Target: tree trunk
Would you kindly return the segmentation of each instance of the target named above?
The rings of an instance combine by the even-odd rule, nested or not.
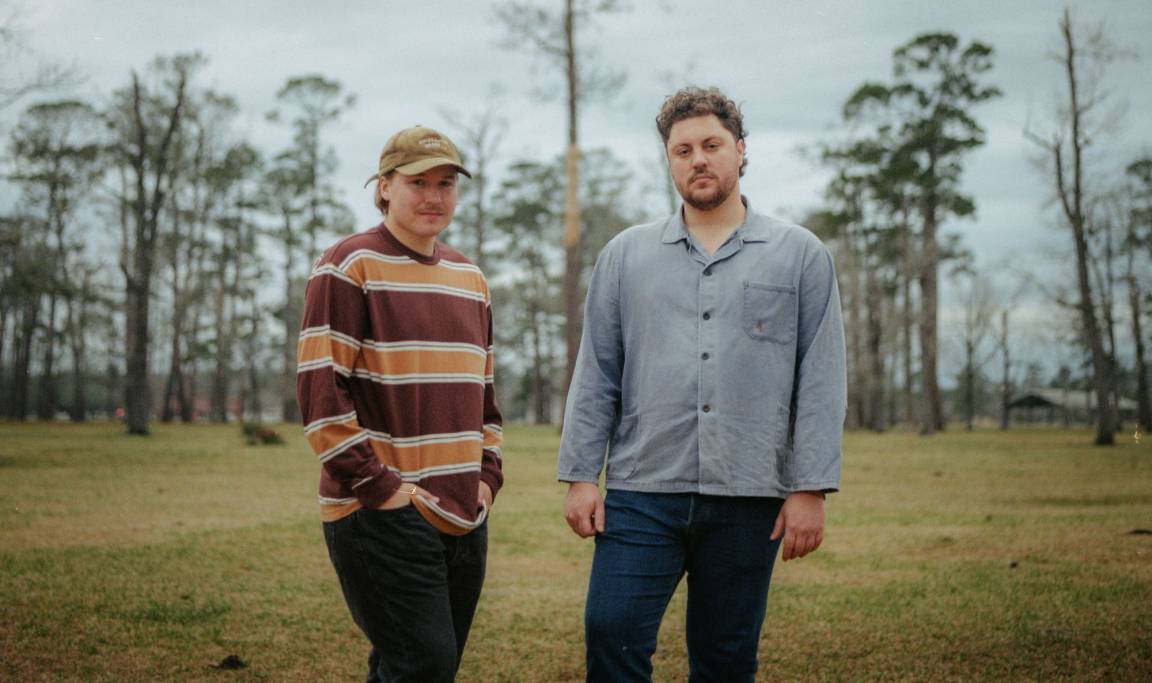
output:
[[[1002,369],[1000,430],[1008,430],[1010,426],[1011,376],[1009,371],[1011,370],[1009,340],[1009,314],[1006,309],[1001,312],[1001,347],[1003,362]]]
[[[870,430],[877,433],[883,432],[885,428],[883,399],[884,383],[884,360],[882,352],[882,298],[876,278],[876,268],[866,268],[867,308],[866,314],[868,375],[867,387],[868,401],[867,425]]]
[[[57,399],[57,383],[55,367],[56,353],[56,315],[58,299],[56,284],[52,282],[49,286],[48,297],[48,312],[45,327],[45,344],[43,352],[41,375],[37,395],[37,417],[41,420],[51,420],[55,416]],[[55,278],[54,271],[51,277]]]
[[[579,94],[574,25],[573,0],[565,0],[564,29],[566,52],[567,98],[568,110],[568,143],[566,159],[565,232],[564,236],[565,256],[565,268],[563,297],[565,314],[566,364],[564,391],[566,395],[576,363],[582,328],[582,318],[580,288],[582,261],[582,241],[579,196],[578,98]]]
[[[14,420],[23,421],[27,418],[29,397],[29,376],[32,352],[32,344],[39,318],[39,296],[26,294],[21,313],[20,325],[18,329],[19,335],[14,344],[14,354],[12,373],[12,384],[9,416]]]
[[[938,320],[938,280],[939,246],[937,240],[937,198],[934,184],[929,184],[923,202],[923,215],[921,263],[919,285],[921,296],[921,314],[919,330],[923,400],[925,408],[922,418],[920,434],[930,435],[944,428],[942,404],[938,380],[937,358],[938,344],[937,336]],[[931,153],[926,176],[934,180],[936,172],[936,158]]]
[[[1137,410],[1137,423],[1142,430],[1146,431],[1152,428],[1152,398],[1149,394],[1148,377],[1148,369],[1146,364],[1142,320],[1143,313],[1141,302],[1141,294],[1134,273],[1129,272],[1129,301],[1131,313],[1133,338],[1135,342],[1135,357],[1134,361],[1136,378]]]
[[[901,286],[903,291],[901,320],[902,324],[903,357],[904,403],[906,428],[910,430],[917,424],[916,405],[914,400],[913,347],[914,305],[912,297],[913,267],[913,257],[907,217],[905,212],[901,237],[904,270],[901,274]]]
[[[1071,187],[1066,183],[1063,156],[1063,143],[1058,141],[1052,145],[1058,196],[1072,232],[1075,246],[1077,277],[1079,292],[1078,308],[1080,312],[1082,332],[1091,356],[1093,380],[1097,403],[1095,445],[1114,445],[1114,422],[1110,398],[1112,391],[1112,374],[1097,317],[1088,264],[1090,256],[1086,233],[1083,193],[1083,149],[1085,141],[1082,129],[1083,109],[1079,101],[1079,85],[1076,70],[1076,51],[1069,12],[1066,8],[1060,26],[1065,43],[1064,64],[1069,92],[1068,116],[1071,130],[1070,142],[1072,155]]]

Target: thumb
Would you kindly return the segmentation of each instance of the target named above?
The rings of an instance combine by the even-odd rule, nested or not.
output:
[[[785,523],[783,511],[781,511],[777,516],[772,533],[770,537],[770,540],[774,541],[778,539],[783,535]]]

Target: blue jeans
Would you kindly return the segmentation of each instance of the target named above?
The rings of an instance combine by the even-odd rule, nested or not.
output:
[[[688,587],[686,629],[690,681],[754,682],[757,669],[757,646],[765,612],[770,579],[779,542],[768,540],[783,500],[774,498],[747,498],[609,490],[605,500],[605,531],[597,537],[585,614],[588,681],[611,683],[650,681],[660,622],[681,578],[687,573]]]
[[[430,525],[412,505],[392,510],[361,509],[344,518],[323,524],[328,550],[352,617],[371,643],[368,683],[450,683],[454,678],[463,652],[483,584],[487,549],[487,524],[462,537],[443,534]]]

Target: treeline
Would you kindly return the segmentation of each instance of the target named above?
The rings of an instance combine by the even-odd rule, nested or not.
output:
[[[305,282],[313,259],[336,237],[359,230],[333,181],[337,160],[328,138],[357,99],[337,81],[316,73],[287,78],[267,119],[291,134],[284,149],[264,151],[245,138],[236,98],[200,85],[205,57],[193,54],[158,58],[101,103],[51,98],[25,107],[6,135],[4,166],[19,198],[0,212],[0,414],[16,420],[121,411],[130,431],[145,434],[150,420],[298,419],[294,392],[296,342]],[[805,222],[825,240],[837,259],[849,344],[850,426],[880,430],[904,424],[929,435],[959,415],[969,426],[981,415],[1007,423],[1007,405],[1016,391],[1043,383],[1093,389],[1097,402],[1097,442],[1111,442],[1121,397],[1136,396],[1142,424],[1150,424],[1145,345],[1152,258],[1152,159],[1137,155],[1118,169],[1091,161],[1087,151],[1106,137],[1102,72],[1112,55],[1103,34],[1074,26],[1067,15],[1060,22],[1064,98],[1046,127],[1027,131],[1043,158],[1038,179],[1049,186],[1063,232],[1075,247],[1063,287],[1018,272],[1011,277],[978,266],[948,225],[975,212],[978,200],[961,191],[965,159],[986,140],[979,106],[1002,95],[993,79],[993,46],[941,32],[919,36],[894,50],[891,79],[865,82],[843,100],[843,135],[819,145],[819,161],[831,172],[823,206],[810,210]],[[567,29],[548,36],[569,83],[569,139],[553,158],[506,159],[499,150],[509,123],[494,107],[472,117],[450,116],[449,130],[476,176],[461,185],[460,209],[445,239],[477,261],[489,276],[496,301],[499,385],[507,417],[546,423],[558,418],[571,356],[568,341],[581,323],[571,307],[602,244],[627,225],[646,219],[640,198],[663,192],[636,180],[649,175],[606,151],[577,147],[575,120],[595,83],[580,80],[570,22],[543,14],[538,19]],[[1024,290],[1038,291],[1076,359],[1053,378],[1044,378],[1012,318]],[[961,361],[950,402],[941,389],[941,329]],[[938,291],[945,277],[959,295],[953,316],[943,322]],[[514,22],[521,12],[503,17],[510,35],[523,35],[536,26]],[[0,109],[37,90],[32,86],[1,102]]]
[[[946,411],[938,379],[939,282],[946,273],[959,296],[949,333],[961,360],[951,411],[971,429],[977,415],[993,416],[1007,429],[1012,398],[1019,390],[1039,387],[1037,370],[1019,361],[1020,340],[1013,335],[1012,314],[1026,290],[1039,290],[1053,320],[1064,326],[1055,337],[1077,350],[1080,361],[1061,368],[1051,383],[1065,390],[1092,388],[1097,444],[1110,444],[1120,423],[1120,402],[1136,397],[1135,421],[1146,429],[1152,424],[1145,347],[1148,331],[1144,323],[1152,296],[1152,156],[1135,156],[1118,169],[1089,161],[1087,151],[1108,137],[1108,94],[1102,83],[1106,65],[1119,54],[1099,27],[1077,27],[1066,11],[1059,23],[1061,51],[1054,56],[1064,75],[1057,112],[1043,127],[1024,131],[1043,150],[1037,164],[1059,211],[1057,238],[1072,237],[1074,259],[1062,276],[1072,285],[1048,286],[1030,274],[1012,270],[1010,254],[1002,261],[1008,273],[979,268],[959,237],[940,229],[950,217],[963,218],[976,212],[976,199],[961,192],[964,157],[986,141],[977,113],[980,104],[1002,94],[988,79],[995,58],[992,46],[976,41],[966,44],[948,32],[921,35],[894,50],[891,81],[863,83],[842,105],[846,139],[821,146],[820,158],[835,173],[826,190],[827,207],[810,215],[806,222],[829,242],[836,256],[849,340],[849,426],[881,431],[895,424],[917,425],[923,435],[944,428]]]

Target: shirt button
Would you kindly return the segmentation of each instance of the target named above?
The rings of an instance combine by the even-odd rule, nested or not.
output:
[[[710,412],[711,408],[709,404],[706,404],[702,406],[702,411],[706,413]]]
[[[701,354],[701,358],[704,360],[708,360],[710,358],[710,354],[707,352],[705,352]]]
[[[702,316],[704,320],[710,320],[711,316],[710,312],[705,312]]]

